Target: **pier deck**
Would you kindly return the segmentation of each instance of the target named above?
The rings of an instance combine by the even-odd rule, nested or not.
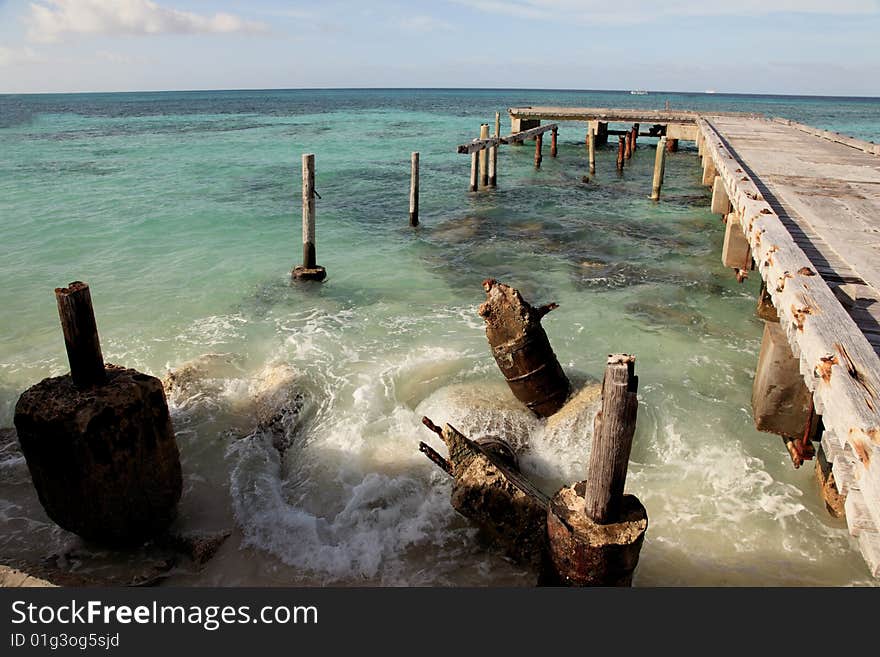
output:
[[[880,156],[880,146],[788,121],[745,114],[591,108],[531,107],[509,109],[512,120],[584,121],[592,125],[615,123],[659,124],[676,138],[697,140],[704,160],[704,181],[718,175],[748,243],[755,266],[764,280],[805,383],[824,424],[821,446],[831,466],[836,486],[845,499],[846,520],[873,574],[880,577]]]

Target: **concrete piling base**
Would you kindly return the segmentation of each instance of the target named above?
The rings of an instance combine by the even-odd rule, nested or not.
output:
[[[749,243],[743,232],[738,214],[734,213],[729,213],[726,218],[725,234],[723,243],[722,254],[722,262],[725,267],[735,268],[748,269],[751,261],[751,255]]]
[[[564,487],[553,497],[547,516],[550,573],[545,574],[544,583],[568,586],[630,586],[648,524],[646,509],[634,495],[623,495],[619,521],[607,524],[599,524],[592,521],[584,512],[586,482],[581,482],[572,487]]]
[[[60,526],[89,540],[112,545],[136,544],[152,537],[166,528],[173,518],[182,489],[181,470],[178,450],[161,381],[154,377],[121,367],[106,366],[107,381],[104,385],[85,388],[77,388],[69,375],[46,379],[23,392],[16,406],[14,419],[21,447],[41,503],[49,517]]]
[[[302,280],[323,281],[326,277],[326,271],[324,267],[318,266],[311,268],[300,265],[294,268],[291,273],[292,278],[296,280]]]

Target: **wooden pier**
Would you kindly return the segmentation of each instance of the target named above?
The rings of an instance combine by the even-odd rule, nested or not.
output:
[[[846,521],[873,575],[880,576],[880,156],[880,146],[782,119],[769,119],[756,114],[561,107],[509,108],[513,133],[538,127],[542,121],[587,123],[585,140],[605,145],[609,134],[622,134],[620,130],[609,130],[609,124],[649,126],[644,135],[696,142],[703,161],[703,184],[713,186],[713,210],[726,216],[725,258],[741,280],[754,267],[764,280],[763,307],[770,300],[776,313],[768,321],[756,385],[770,380],[771,387],[801,387],[807,405],[794,414],[804,433],[800,439],[791,432],[768,429],[784,435],[796,466],[812,456],[811,437],[821,441],[819,463],[829,463],[834,485],[845,500]],[[817,415],[824,430],[817,436]],[[779,366],[786,357],[792,365]]]

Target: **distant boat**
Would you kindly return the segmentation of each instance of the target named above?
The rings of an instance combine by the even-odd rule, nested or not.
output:
[[[709,89],[704,92],[704,93],[709,94],[715,94],[716,92],[717,91],[713,89]]]
[[[632,90],[629,92],[633,95],[647,95],[649,91],[643,90]]]

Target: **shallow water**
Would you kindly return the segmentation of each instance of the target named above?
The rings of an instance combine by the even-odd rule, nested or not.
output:
[[[710,213],[695,151],[685,148],[668,159],[663,203],[649,202],[654,140],[644,138],[622,176],[614,170],[616,145],[598,151],[596,176],[585,184],[584,125],[562,124],[559,157],[534,170],[530,146],[501,150],[498,189],[476,195],[466,193],[469,161],[454,150],[507,106],[553,103],[618,107],[684,107],[766,112],[869,139],[880,139],[880,100],[517,91],[333,91],[0,96],[0,275],[0,426],[10,426],[16,397],[33,382],[67,370],[51,289],[76,279],[90,282],[106,360],[159,375],[205,353],[227,353],[224,366],[171,403],[186,476],[178,526],[184,530],[234,530],[216,557],[200,572],[175,571],[166,582],[228,584],[531,584],[532,578],[491,549],[449,505],[450,480],[418,452],[419,439],[441,447],[419,422],[422,415],[454,424],[474,437],[505,432],[523,447],[523,466],[548,490],[584,477],[591,427],[553,432],[513,404],[488,350],[477,309],[487,276],[515,285],[533,303],[560,302],[544,324],[565,370],[581,380],[600,377],[606,353],[636,353],[641,407],[627,486],[648,508],[650,526],[635,581],[636,585],[873,584],[844,523],[826,514],[809,466],[795,472],[779,438],[753,430],[749,392],[760,343],[761,323],[752,316],[759,281],[738,285],[719,262],[723,224]],[[13,447],[0,453],[0,557],[27,561],[84,548],[46,519],[33,493],[23,460]],[[281,364],[292,367],[305,404],[283,458],[243,407]],[[300,153],[316,152],[318,203],[318,260],[330,273],[323,285],[291,285],[288,271],[300,260]],[[409,153],[421,151],[421,227],[407,227]],[[86,558],[75,569],[98,568]]]

